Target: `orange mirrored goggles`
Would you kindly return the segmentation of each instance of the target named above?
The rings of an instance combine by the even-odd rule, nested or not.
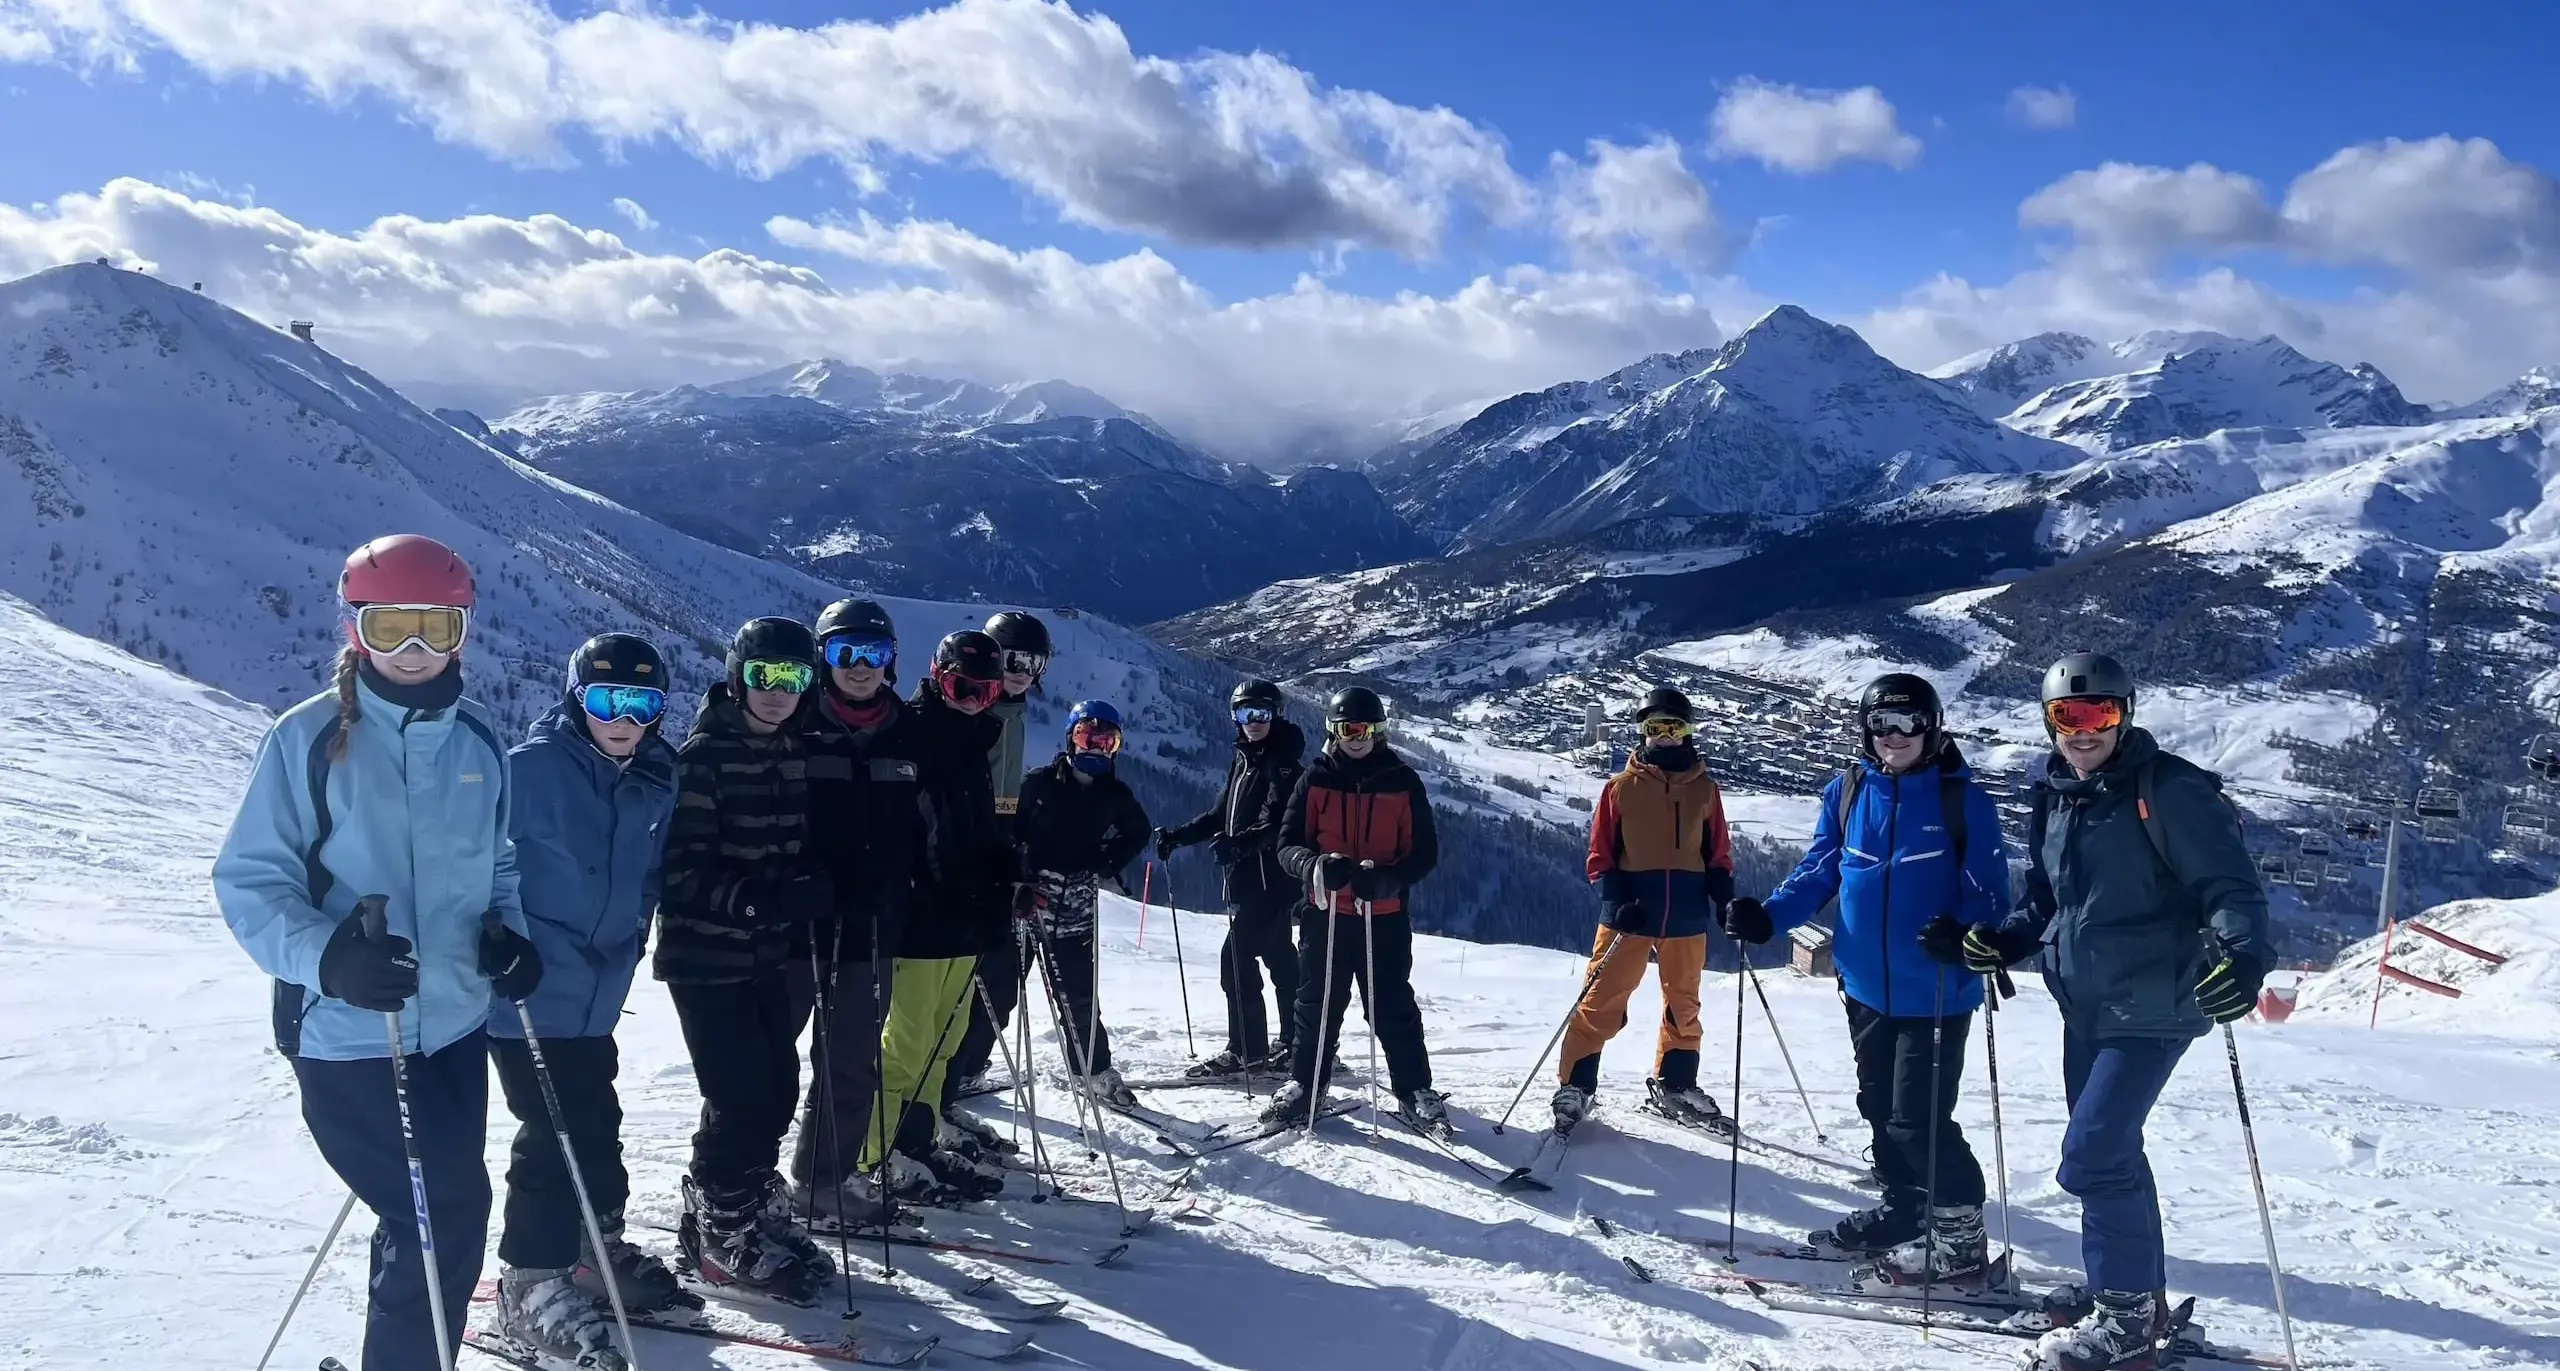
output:
[[[2052,700],[2045,705],[2046,721],[2056,733],[2066,735],[2092,734],[2119,727],[2125,722],[2125,710],[2122,700],[2100,697],[2075,697]]]
[[[465,607],[438,605],[374,603],[361,606],[354,615],[358,639],[369,652],[382,655],[395,654],[414,642],[432,653],[448,655],[458,650],[467,635],[469,612]]]
[[[1338,740],[1352,741],[1373,738],[1381,738],[1386,734],[1386,723],[1349,720],[1334,720],[1327,723],[1327,730],[1330,736]]]

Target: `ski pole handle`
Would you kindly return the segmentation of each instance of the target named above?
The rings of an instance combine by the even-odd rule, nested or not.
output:
[[[360,898],[355,907],[363,936],[371,941],[378,941],[387,936],[387,895],[368,895]]]

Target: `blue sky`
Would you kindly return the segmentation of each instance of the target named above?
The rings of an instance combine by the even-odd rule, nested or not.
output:
[[[2560,166],[2560,122],[2539,108],[2560,13],[2542,5],[2437,5],[2419,27],[2397,8],[2299,4],[2158,4],[2139,12],[2079,6],[1376,4],[1132,0],[1076,11],[1077,35],[1107,17],[1138,56],[1184,63],[1193,95],[1213,85],[1219,54],[1267,53],[1325,94],[1371,93],[1403,111],[1449,110],[1505,161],[1514,191],[1430,193],[1436,223],[1401,252],[1376,234],[1280,244],[1202,241],[1187,210],[1120,212],[1078,201],[1072,152],[989,153],[986,138],[931,157],[929,119],[868,152],[869,191],[823,154],[763,175],[664,136],[610,148],[586,109],[547,119],[556,149],[531,159],[486,127],[513,89],[458,114],[455,96],[402,67],[422,41],[356,0],[201,0],[206,15],[279,15],[268,34],[222,39],[165,17],[197,0],[81,25],[42,19],[48,0],[0,0],[0,121],[13,132],[0,198],[24,219],[15,258],[0,231],[0,265],[38,265],[49,246],[106,240],[173,273],[256,271],[224,251],[102,211],[84,238],[50,202],[133,177],[202,205],[252,203],[288,220],[298,261],[327,270],[313,236],[359,235],[382,216],[560,218],[620,235],[632,253],[679,262],[722,247],[817,271],[837,290],[926,290],[967,326],[837,324],[848,356],[925,358],[1002,378],[1050,359],[987,346],[1006,331],[989,295],[871,244],[848,253],[777,238],[768,221],[943,221],[1015,254],[1052,247],[1089,266],[1149,251],[1218,305],[1286,295],[1301,274],[1318,273],[1341,311],[1377,313],[1405,291],[1440,300],[1521,266],[1611,279],[1545,289],[1547,313],[1587,319],[1605,294],[1613,328],[1522,323],[1466,361],[1482,320],[1443,321],[1440,342],[1458,349],[1401,392],[1409,405],[1583,370],[1731,332],[1767,303],[1790,300],[1862,328],[1889,355],[1916,366],[2032,326],[2273,328],[2316,353],[2372,357],[2439,400],[2560,355],[2547,315],[2560,238],[2544,168]],[[1629,149],[1668,139],[1723,245],[1682,256],[1623,244],[1597,261],[1557,230],[1551,206],[1595,138]],[[1916,152],[1789,169],[1713,141],[1718,104],[1755,81],[1821,99],[1871,86]],[[2446,135],[2494,143],[2492,161],[2442,148],[2432,167],[2370,166],[2349,208],[2311,224],[2285,199],[2289,185],[2345,148]],[[2476,260],[2412,267],[2452,230],[2381,213],[2408,173],[2476,219],[2475,178],[2500,178],[2503,219],[2481,231],[2531,269],[2521,281],[2498,247]],[[2217,170],[2206,205],[2149,225],[2150,190],[2089,184],[2042,229],[2020,227],[2022,201],[2106,163]],[[436,377],[436,350],[477,338],[465,308],[451,318],[367,317],[392,374]],[[714,19],[813,31],[844,20],[898,26],[912,6],[720,0]],[[626,364],[636,383],[755,352],[744,326],[696,348],[679,338],[594,359],[594,381]],[[1023,67],[1039,94],[978,93],[1019,115],[1113,98],[1079,71]],[[536,0],[444,0],[420,7],[430,47],[479,22],[517,24]],[[1125,345],[1108,331],[1077,336],[1045,296],[1032,307],[1064,360]],[[2009,105],[2020,86],[2071,92],[2069,126],[2029,127]],[[2239,177],[2262,186],[2270,213],[2246,231],[2217,226]],[[968,0],[962,11],[990,32],[1039,27],[1023,2]],[[2402,337],[2455,314],[2467,321],[2460,347]],[[1944,273],[1973,293],[1914,305],[1910,293]],[[463,64],[485,73],[508,48],[455,40]],[[1415,184],[1414,168],[1352,148],[1385,178]],[[347,38],[382,55],[347,64],[320,39]],[[592,14],[564,3],[529,33]],[[1390,418],[1398,402],[1380,394],[1357,418]],[[560,355],[557,339],[488,339]],[[1136,364],[1080,378],[1113,389]],[[617,198],[645,208],[647,229],[615,210]],[[1318,160],[1280,146],[1275,167]],[[443,368],[487,385],[489,367]],[[1222,375],[1263,368],[1239,353]]]

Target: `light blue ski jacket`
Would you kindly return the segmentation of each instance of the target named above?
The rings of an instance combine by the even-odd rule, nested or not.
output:
[[[319,995],[319,962],[332,935],[365,894],[387,895],[387,928],[415,945],[421,989],[398,1016],[404,1053],[433,1052],[483,1028],[491,1008],[490,983],[477,966],[483,914],[494,909],[519,933],[525,930],[509,823],[507,759],[485,710],[467,697],[450,710],[412,713],[358,685],[359,717],[343,759],[329,760],[326,745],[338,728],[335,692],[314,696],[280,715],[262,743],[247,792],[213,868],[216,901],[236,940],[277,983],[273,1010],[279,1051],[320,1060],[355,1060],[389,1056],[384,1017]],[[325,816],[314,795],[325,788]]]

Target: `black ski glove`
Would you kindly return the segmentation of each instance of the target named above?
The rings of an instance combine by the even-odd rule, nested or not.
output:
[[[2244,1017],[2255,1008],[2268,968],[2250,952],[2220,943],[2220,960],[2207,971],[2194,989],[2198,1006],[2215,1024],[2227,1024]]]
[[[1949,916],[1941,915],[1925,923],[1919,931],[1918,938],[1923,950],[1933,959],[1948,966],[1962,966],[1967,964],[1965,945],[1966,926]]]
[[[1328,854],[1319,858],[1315,867],[1316,882],[1319,888],[1328,893],[1340,891],[1349,886],[1361,870],[1356,860],[1342,854]]]
[[[2041,948],[2041,937],[2025,927],[1975,925],[1967,930],[1961,943],[1963,964],[1972,972],[1991,975],[2034,956]]]
[[[1158,827],[1153,830],[1153,841],[1156,858],[1161,862],[1166,861],[1182,846],[1170,831],[1164,828]]]
[[[1719,923],[1725,933],[1737,942],[1752,944],[1766,943],[1774,934],[1774,924],[1762,902],[1750,897],[1739,897],[1727,903],[1719,913]]]
[[[835,895],[832,877],[823,867],[804,867],[784,877],[755,883],[742,899],[746,921],[767,926],[787,926],[811,923],[834,915]]]
[[[541,981],[544,968],[539,952],[529,939],[507,927],[497,910],[485,912],[478,954],[480,971],[490,979],[493,993],[509,1003],[522,1003],[535,992]]]
[[[325,946],[319,962],[319,993],[362,1009],[385,1013],[397,1012],[419,990],[419,973],[412,942],[386,931],[378,937],[365,936],[362,913],[354,913],[340,923]]]
[[[1214,862],[1223,867],[1234,866],[1242,860],[1249,850],[1244,841],[1236,837],[1221,835],[1211,841],[1211,855]]]

